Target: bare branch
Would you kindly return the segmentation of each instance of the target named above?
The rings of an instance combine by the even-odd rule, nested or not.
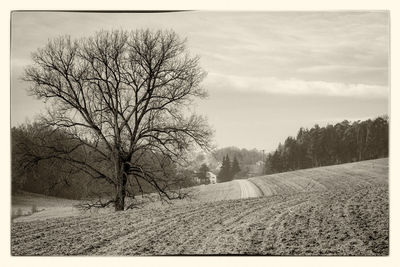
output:
[[[60,37],[49,42],[47,46],[33,54],[33,64],[25,69],[24,79],[32,85],[30,93],[45,101],[50,101],[54,108],[47,116],[46,122],[51,128],[60,130],[76,145],[67,150],[41,144],[49,155],[36,155],[31,150],[30,157],[35,160],[42,160],[50,157],[65,161],[95,179],[102,178],[115,185],[117,193],[115,200],[117,209],[124,205],[124,199],[127,194],[135,195],[126,189],[132,174],[139,190],[143,194],[143,182],[148,184],[164,198],[171,199],[168,189],[169,183],[162,178],[169,167],[178,162],[189,149],[196,146],[207,149],[212,133],[204,119],[195,115],[183,116],[182,111],[197,97],[205,97],[206,93],[200,85],[206,73],[199,67],[199,58],[190,56],[185,45],[186,41],[172,31],[137,30],[132,32],[122,31],[101,31],[93,36],[72,41],[68,36]],[[143,157],[151,158],[152,166],[144,162]]]

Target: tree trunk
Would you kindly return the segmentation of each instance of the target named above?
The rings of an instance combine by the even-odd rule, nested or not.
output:
[[[125,179],[122,176],[121,183],[121,184],[116,186],[116,188],[115,211],[123,211],[125,206],[126,185],[126,179]],[[125,181],[125,183],[124,184],[124,179]]]
[[[121,163],[123,164],[117,164],[119,165],[118,172],[118,178],[117,176],[118,181],[116,187],[115,207],[115,211],[123,211],[125,206],[126,186],[127,180],[127,176],[129,165],[125,163]]]

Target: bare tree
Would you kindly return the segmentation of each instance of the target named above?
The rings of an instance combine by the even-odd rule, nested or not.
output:
[[[32,84],[30,93],[45,101],[51,101],[51,106],[43,120],[53,129],[63,130],[71,140],[71,146],[47,148],[48,157],[53,157],[67,161],[74,167],[96,179],[104,179],[115,186],[115,210],[123,210],[125,206],[125,196],[134,194],[129,186],[135,186],[140,192],[144,182],[150,185],[163,197],[170,199],[174,197],[168,190],[168,173],[171,166],[180,162],[187,151],[194,146],[208,148],[212,132],[203,118],[190,111],[190,103],[197,97],[205,97],[207,92],[199,85],[205,75],[199,64],[199,58],[190,56],[182,39],[173,31],[162,31],[138,30],[133,32],[121,31],[102,31],[91,37],[73,40],[68,36],[61,37],[48,42],[47,46],[33,53],[33,64],[27,67],[23,78]],[[85,153],[86,157],[73,157],[76,150]]]

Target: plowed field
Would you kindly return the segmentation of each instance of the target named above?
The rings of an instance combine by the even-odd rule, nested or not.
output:
[[[305,170],[250,179],[263,191],[264,197],[209,202],[199,201],[193,203],[120,212],[108,214],[87,215],[50,219],[42,221],[18,222],[12,224],[11,241],[11,250],[13,255],[215,255],[237,254],[246,255],[387,255],[389,246],[388,171],[387,159],[378,160]],[[240,194],[236,187],[232,187],[235,195]]]

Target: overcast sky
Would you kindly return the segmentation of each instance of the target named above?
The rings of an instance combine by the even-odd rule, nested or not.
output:
[[[233,145],[241,148],[274,149],[290,135],[295,136],[299,127],[311,127],[316,123],[323,125],[340,121],[373,118],[388,113],[389,89],[388,79],[389,45],[389,17],[387,12],[190,12],[168,13],[60,13],[18,12],[12,14],[11,65],[11,124],[15,126],[32,119],[44,109],[44,104],[26,94],[28,85],[20,80],[24,66],[30,63],[30,53],[45,45],[49,39],[62,35],[81,37],[90,35],[101,29],[135,29],[139,28],[172,29],[187,39],[190,52],[200,56],[202,67],[209,73],[202,84],[210,93],[208,99],[196,102],[197,113],[206,115],[215,132],[215,142],[220,147]]]

